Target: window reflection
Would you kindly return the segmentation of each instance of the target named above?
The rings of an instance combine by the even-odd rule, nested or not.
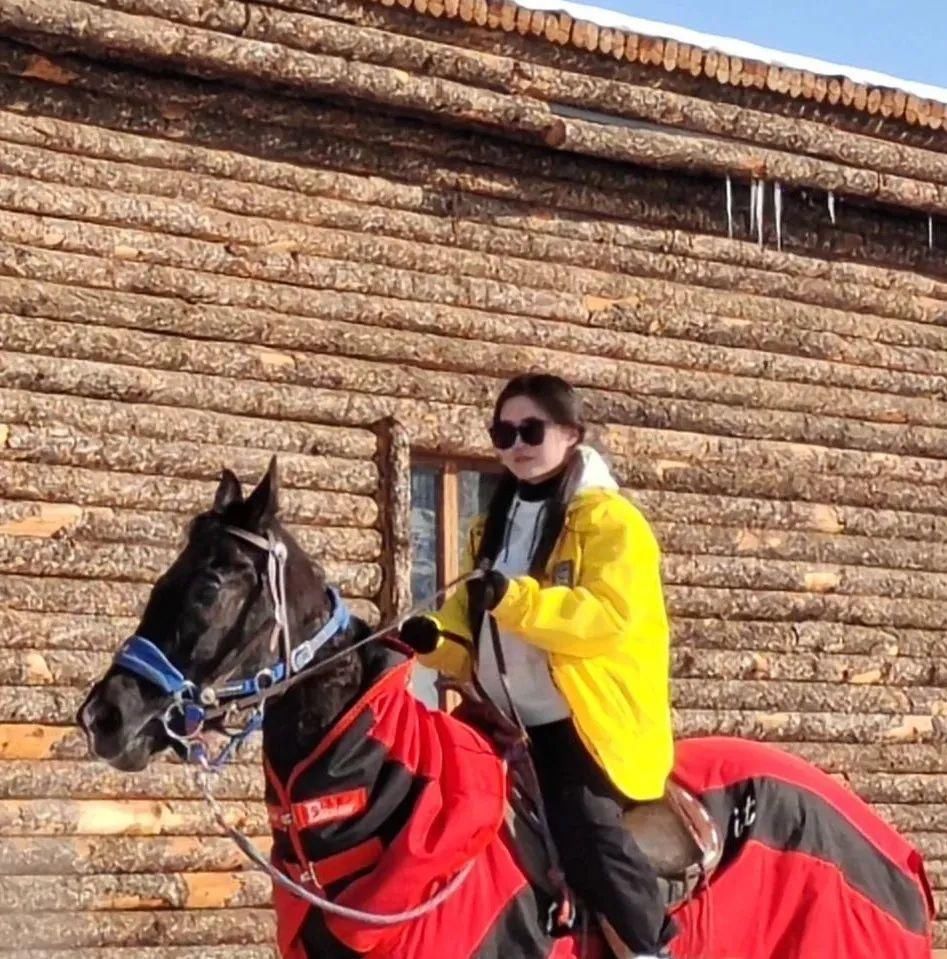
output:
[[[459,501],[458,516],[460,532],[458,539],[459,552],[458,563],[463,564],[469,543],[468,532],[474,520],[485,513],[489,505],[490,500],[499,481],[499,473],[464,470],[458,472],[458,489]]]
[[[411,550],[412,560],[411,583],[412,601],[416,602],[422,598],[432,595],[437,588],[437,520],[439,471],[433,467],[412,467],[411,480]]]
[[[412,604],[433,596],[439,584],[451,580],[463,564],[469,541],[467,534],[474,519],[486,510],[498,480],[498,474],[470,469],[458,469],[452,463],[438,464],[414,464],[411,473],[411,545],[412,563],[411,582]],[[413,688],[414,694],[431,706],[437,706],[436,673],[418,665],[415,670]],[[441,515],[455,518],[457,529],[458,556],[441,555],[442,547],[438,534]],[[450,471],[456,478],[456,484],[444,485],[445,471]],[[449,496],[452,502],[443,502],[445,496]]]
[[[433,595],[437,589],[438,576],[437,521],[439,470],[432,467],[414,466],[411,473],[411,600],[412,604]],[[436,673],[418,664],[414,672],[413,690],[416,696],[429,705],[436,706],[439,700],[435,686]]]

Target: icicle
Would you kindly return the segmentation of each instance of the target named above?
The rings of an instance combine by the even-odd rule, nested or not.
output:
[[[756,222],[759,247],[762,249],[763,245],[764,219],[765,191],[765,183],[759,180],[756,198],[757,200],[757,209]]]
[[[754,234],[756,227],[756,221],[757,203],[756,198],[758,185],[756,179],[751,179],[750,190],[750,217],[749,228],[750,234]]]
[[[782,250],[782,227],[783,205],[781,185],[778,181],[774,183],[773,191],[774,197],[774,209],[777,244],[777,250]]]
[[[928,241],[929,249],[933,250],[934,246],[934,224],[933,217],[930,213],[928,216]]]
[[[733,193],[731,176],[728,174],[726,178],[726,207],[728,226],[728,236],[732,239],[734,235],[733,206]]]
[[[836,204],[834,191],[828,191],[828,210],[831,222],[834,226],[836,223]]]

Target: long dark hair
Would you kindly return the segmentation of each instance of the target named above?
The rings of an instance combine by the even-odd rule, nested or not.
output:
[[[494,423],[499,420],[501,411],[506,402],[520,396],[529,398],[556,424],[576,428],[581,441],[585,437],[586,429],[581,400],[572,386],[562,378],[551,374],[522,374],[510,380],[497,397],[493,414]],[[560,476],[558,487],[548,502],[539,539],[531,564],[530,575],[541,578],[564,525],[567,510],[581,477],[582,462],[579,450],[574,448]],[[484,561],[495,562],[504,538],[509,511],[518,487],[518,479],[506,469],[490,501],[486,515],[485,524],[476,559],[478,564]]]

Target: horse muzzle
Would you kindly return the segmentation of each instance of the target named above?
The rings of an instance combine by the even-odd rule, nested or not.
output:
[[[90,753],[97,758],[122,771],[139,771],[145,768],[152,755],[162,748],[160,733],[160,709],[144,701],[136,688],[137,684],[127,677],[113,673],[95,685],[78,711],[77,724],[85,733]]]

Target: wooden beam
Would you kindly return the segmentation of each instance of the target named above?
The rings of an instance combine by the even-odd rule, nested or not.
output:
[[[438,468],[448,462],[454,466],[458,473],[466,471],[487,472],[499,472],[500,468],[496,461],[486,456],[466,455],[451,455],[448,461],[443,455],[421,450],[412,452],[412,459],[415,464],[429,467]]]
[[[39,760],[5,760],[2,767],[4,774],[0,783],[0,800],[98,800],[104,797],[114,801],[135,800],[153,800],[173,804],[178,800],[194,800],[202,798],[199,786],[195,782],[192,769],[181,763],[161,758],[150,763],[148,768],[133,776],[118,772],[88,758],[77,760],[43,759]],[[215,780],[214,793],[220,800],[250,800],[263,802],[264,796],[262,763],[241,761],[229,764]]]
[[[380,422],[377,429],[379,440],[378,458],[380,479],[379,492],[379,517],[382,539],[380,560],[383,572],[383,591],[380,603],[383,621],[398,619],[411,607],[411,530],[410,526],[411,456],[408,433],[405,427],[392,417]]]
[[[245,869],[247,860],[229,837],[214,835],[179,837],[111,836],[0,837],[0,875],[60,876],[126,873],[130,874],[221,871],[227,872]],[[251,840],[262,853],[269,853],[272,841],[271,836],[261,834]]]
[[[947,157],[938,151],[919,149],[873,137],[839,131],[824,123],[767,113],[737,105],[603,77],[584,72],[462,47],[470,31],[456,30],[453,44],[320,16],[327,7],[318,0],[289,0],[285,9],[234,0],[223,0],[215,5],[213,28],[220,32],[332,56],[345,56],[359,61],[449,80],[603,112],[614,117],[650,122],[851,164],[863,165],[876,171],[947,184]],[[207,13],[190,3],[165,0],[107,0],[108,7],[128,13],[151,16],[195,27],[207,27]],[[599,30],[600,52],[611,54],[618,31]],[[810,73],[807,91],[813,92],[815,78]]]
[[[133,955],[138,956],[138,948],[160,944],[168,947],[189,946],[189,956],[204,955],[202,947],[241,944],[251,944],[248,954],[253,955],[252,945],[270,945],[276,938],[274,918],[271,909],[218,909],[145,911],[134,910],[64,913],[60,916],[30,910],[0,915],[0,941],[17,944],[19,952],[6,954],[22,957],[38,955],[38,949],[61,949],[64,956],[76,956],[79,950],[95,947],[137,947]]]
[[[9,837],[20,836],[189,836],[213,834],[217,827],[213,814],[203,800],[176,800],[172,802],[156,800],[0,800],[0,835]],[[247,802],[225,801],[222,805],[230,822],[249,835],[261,835],[269,828],[265,808],[256,801]]]
[[[366,361],[314,350],[300,355],[299,373],[273,377],[249,363],[245,346],[221,336],[214,342],[193,338],[188,327],[178,327],[179,336],[33,318],[29,323],[0,312],[0,335],[5,349],[2,385],[28,389],[42,376],[44,391],[56,392],[55,383],[94,376],[129,383],[128,389],[148,390],[159,402],[168,403],[169,391],[188,382],[187,406],[194,405],[197,392],[216,394],[215,408],[224,408],[226,396],[246,410],[256,398],[256,409],[297,406],[311,420],[324,408],[373,408],[383,416],[404,414],[406,423],[418,418],[421,402],[466,404],[457,427],[467,439],[462,448],[486,447],[484,434],[471,431],[471,416],[483,416],[502,378],[529,366],[564,374],[585,389],[590,412],[598,421],[776,441],[786,441],[935,459],[941,457],[947,435],[947,410],[931,396],[896,396],[813,383],[803,390],[795,383],[702,370],[696,358],[706,350],[681,343],[677,367],[575,354],[532,345],[510,350],[493,343],[388,330],[383,338],[368,327],[342,326],[379,342]],[[372,499],[334,491],[321,498],[302,488],[292,490],[291,500],[306,499],[324,515],[335,506],[333,525],[361,525],[378,510]],[[433,441],[444,451],[450,434],[446,420],[426,422],[414,437],[419,444]],[[341,519],[346,506],[368,500],[372,506],[356,520]],[[891,370],[878,379],[895,395],[901,374]],[[246,292],[228,284],[227,293],[212,285],[218,297]],[[198,482],[174,477],[173,486]],[[68,265],[76,270],[85,264],[78,260]],[[831,374],[834,365],[820,367]]]
[[[264,473],[271,454],[279,453],[281,488],[375,496],[379,482],[377,464],[368,459],[315,456],[283,450],[263,433],[256,448],[194,441],[182,431],[178,439],[163,441],[115,432],[100,434],[79,428],[65,429],[58,424],[49,426],[12,424],[8,428],[6,450],[0,447],[0,459],[14,458],[39,463],[122,470],[142,474],[216,481],[222,466],[226,465],[249,485]],[[81,518],[81,509],[73,504],[61,504],[56,511],[46,510],[35,516],[25,517],[10,528],[0,524],[0,534],[49,537],[76,524]]]
[[[90,542],[72,542],[66,539],[53,539],[6,536],[0,535],[0,573],[40,576],[71,576],[80,579],[107,579],[118,578],[127,583],[152,584],[174,561],[179,549],[128,543],[119,551],[113,545]],[[374,598],[380,588],[382,576],[381,569],[376,563],[352,563],[323,559],[321,563],[327,576],[347,597]],[[102,482],[107,484],[109,473],[102,472]]]
[[[0,99],[16,104],[23,113],[0,112],[0,136],[43,150],[4,147],[0,152],[3,172],[46,179],[52,149],[72,155],[69,172],[57,181],[67,185],[90,185],[97,162],[76,163],[77,156],[116,159],[105,171],[105,189],[194,199],[231,209],[252,208],[257,219],[266,208],[304,208],[307,222],[360,231],[369,197],[380,206],[416,213],[443,208],[442,191],[450,191],[452,218],[430,217],[425,233],[440,245],[457,244],[460,221],[473,219],[484,225],[511,221],[547,237],[541,260],[561,259],[548,248],[549,235],[591,238],[595,249],[625,256],[629,246],[649,254],[638,265],[649,272],[671,254],[700,255],[706,239],[693,233],[725,234],[728,228],[717,185],[705,178],[687,185],[689,207],[683,211],[670,195],[666,176],[651,171],[598,163],[593,170],[585,158],[475,137],[461,138],[432,124],[407,123],[401,117],[331,107],[325,103],[185,79],[160,79],[132,68],[63,56],[42,59],[70,78],[68,87],[35,82],[33,66],[39,55],[27,46],[0,40]],[[821,250],[823,259],[758,248],[754,242],[717,242],[711,259],[809,276],[813,270],[855,280],[843,293],[851,305],[872,287],[894,293],[930,287],[925,275],[888,269],[892,261],[932,276],[944,265],[927,247],[915,217],[886,218],[880,235],[878,210],[848,206],[844,231],[824,232],[824,203],[797,194],[792,199],[794,250]],[[580,211],[584,216],[573,220],[524,215],[522,205],[509,203],[509,180],[482,177],[482,163],[501,167],[516,179],[517,201]],[[414,216],[383,216],[376,207],[367,232],[415,236]],[[535,239],[515,250],[509,246],[509,229],[492,230],[485,249],[504,255],[530,255]],[[206,149],[198,143],[240,142],[241,153]],[[318,203],[299,203],[305,195],[318,195]],[[78,124],[56,119],[65,115],[82,118]],[[854,255],[874,265],[845,262]],[[30,114],[44,117],[41,131]],[[335,172],[341,163],[356,174]],[[472,190],[479,195],[466,201],[461,195]],[[645,223],[667,228],[659,234]],[[865,238],[853,248],[853,236]]]
[[[78,877],[44,877],[28,876],[3,878],[5,911],[41,911],[51,912],[186,909],[236,909],[269,906],[271,899],[272,882],[268,876],[259,872],[193,872],[189,873],[156,873]]]
[[[128,510],[48,502],[26,499],[0,499],[0,513],[6,521],[0,525],[0,536],[22,536],[50,538],[54,532],[40,522],[52,517],[69,516],[78,511],[76,519],[54,531],[59,536],[67,536],[71,541],[162,546],[179,549],[190,518],[190,514],[144,509]],[[334,561],[351,560],[378,560],[382,555],[382,537],[378,530],[325,525],[311,526],[287,523],[286,527],[307,554],[316,559],[331,557]]]
[[[438,562],[439,589],[454,579],[459,575],[459,494],[458,471],[456,464],[448,459],[443,464],[440,476],[437,522],[439,564]]]
[[[662,169],[780,180],[784,184],[827,190],[933,214],[947,213],[947,186],[900,176],[880,175],[854,166],[791,154],[749,144],[723,142],[703,136],[683,137],[677,133],[610,127],[557,115],[549,104],[530,96],[509,95],[437,78],[413,76],[401,70],[368,65],[340,57],[325,56],[174,23],[154,17],[135,16],[72,0],[0,0],[0,18],[5,30],[29,37],[32,42],[64,46],[134,62],[143,62],[231,80],[275,83],[309,95],[348,97],[522,138],[554,148]]]
[[[442,461],[439,479],[437,517],[438,587],[442,588],[459,576],[459,489],[457,464],[451,460]],[[460,699],[456,692],[440,692],[441,708],[451,711],[459,705]]]

